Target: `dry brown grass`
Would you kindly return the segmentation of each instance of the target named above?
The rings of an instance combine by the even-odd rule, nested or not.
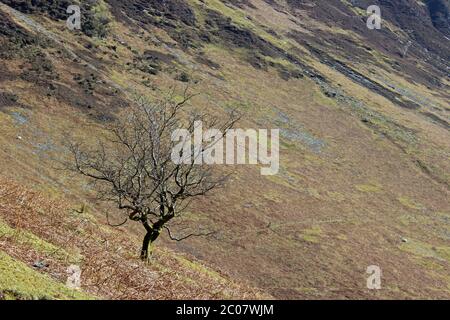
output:
[[[138,239],[123,230],[100,225],[92,215],[71,209],[70,204],[61,199],[50,199],[42,194],[25,189],[13,181],[0,178],[0,223],[2,219],[8,226],[14,229],[17,235],[24,232],[33,234],[43,241],[18,241],[19,236],[8,236],[0,234],[0,248],[14,258],[22,261],[29,265],[38,260],[50,264],[43,271],[58,281],[65,282],[67,275],[65,270],[71,264],[78,264],[82,270],[82,290],[103,299],[228,299],[265,298],[258,290],[232,282],[224,275],[211,270],[195,261],[191,261],[166,249],[158,249],[149,264],[141,262],[135,253],[138,246]],[[48,244],[54,245],[57,250],[49,250]]]

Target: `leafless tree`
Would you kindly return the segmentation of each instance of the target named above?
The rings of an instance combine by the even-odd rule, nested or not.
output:
[[[183,128],[193,135],[197,121],[202,121],[203,125],[212,128],[217,128],[224,133],[240,119],[236,112],[230,112],[226,118],[215,117],[202,112],[188,112],[185,108],[193,96],[186,89],[182,99],[177,101],[174,89],[166,98],[154,102],[144,97],[137,98],[135,104],[126,110],[127,115],[119,118],[107,127],[105,135],[99,138],[95,146],[88,147],[84,143],[69,141],[68,146],[72,159],[68,168],[92,180],[97,190],[99,199],[111,202],[122,212],[126,213],[125,220],[116,226],[121,225],[131,220],[142,224],[146,231],[141,250],[141,259],[147,260],[152,252],[153,244],[165,228],[171,239],[179,241],[196,234],[190,234],[181,238],[174,237],[168,226],[168,222],[184,213],[191,199],[203,196],[224,183],[226,175],[217,171],[214,167],[195,164],[196,153],[201,153],[212,147],[217,142],[202,143],[201,150],[192,150],[194,156],[180,164],[172,160],[173,144],[171,137],[175,130]]]

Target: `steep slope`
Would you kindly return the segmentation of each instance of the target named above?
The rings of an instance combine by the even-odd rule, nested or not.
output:
[[[90,185],[55,169],[51,157],[65,157],[61,144],[62,133],[68,130],[85,139],[92,139],[102,126],[130,103],[133,91],[155,97],[175,83],[181,89],[187,80],[199,94],[192,103],[218,113],[236,105],[245,115],[240,128],[281,128],[280,174],[269,177],[260,176],[258,167],[240,166],[225,168],[236,173],[228,188],[195,204],[182,222],[194,229],[199,226],[219,231],[212,238],[194,238],[175,244],[163,239],[163,246],[187,253],[225,271],[234,279],[244,280],[279,298],[448,298],[450,294],[450,275],[449,132],[449,74],[448,7],[444,1],[274,1],[225,1],[213,0],[123,1],[89,1],[83,8],[84,25],[82,32],[72,32],[65,27],[67,1],[1,1],[0,14],[0,76],[1,168],[4,175],[45,192],[67,197],[71,201],[92,203],[99,213],[110,209],[92,199]],[[382,30],[367,30],[365,10],[370,3],[380,5],[384,20]],[[383,290],[373,291],[366,289],[366,267],[379,264],[383,271]],[[94,37],[106,27],[98,15],[108,17],[110,31],[105,39]],[[141,232],[129,226],[130,233]]]
[[[72,205],[59,198],[51,199],[43,195],[26,189],[9,180],[0,177],[0,299],[194,299],[250,299],[271,298],[254,289],[232,281],[222,274],[207,267],[190,257],[164,249],[159,251],[150,265],[140,262],[134,249],[139,240],[122,229],[112,228],[97,220],[86,206],[74,209]],[[73,265],[80,268],[80,290],[71,289],[65,286],[74,269]]]

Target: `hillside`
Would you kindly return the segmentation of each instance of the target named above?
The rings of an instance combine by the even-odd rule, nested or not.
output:
[[[68,30],[66,8],[75,1],[57,0],[51,1],[1,0],[0,13],[0,291],[9,298],[31,297],[132,299],[273,297],[283,299],[450,298],[450,133],[450,63],[449,0],[330,1],[288,0],[132,0],[128,1],[98,0],[82,1],[82,30]],[[235,106],[243,113],[240,128],[280,128],[280,172],[273,176],[260,176],[259,166],[228,166],[223,170],[235,173],[226,188],[192,204],[186,216],[173,227],[216,230],[211,237],[193,237],[181,242],[171,242],[165,234],[159,241],[153,264],[144,265],[137,261],[141,229],[131,223],[117,229],[107,226],[105,212],[115,213],[114,208],[94,199],[92,185],[57,168],[53,159],[68,158],[63,145],[66,131],[89,142],[94,139],[106,124],[127,110],[135,93],[157,98],[175,84],[180,91],[188,83],[198,94],[190,103],[219,114]],[[66,267],[76,261],[88,275],[83,291],[75,294],[64,287]],[[366,289],[366,267],[377,264],[383,271],[382,290]],[[380,30],[368,30],[366,8],[371,4],[381,5],[383,22]],[[15,281],[17,267],[30,275],[34,283]],[[103,278],[104,268],[114,268],[118,273],[108,281]],[[49,268],[32,268],[36,260],[49,262]],[[49,284],[46,293],[35,289],[42,282]],[[135,280],[123,275],[138,268]],[[83,204],[92,209],[80,214],[75,213]],[[157,273],[157,285],[150,274]],[[78,227],[84,218],[89,224]]]
[[[1,205],[0,234],[0,299],[175,299],[258,299],[271,297],[262,292],[231,280],[222,273],[210,269],[191,257],[165,249],[158,250],[151,265],[138,261],[135,247],[139,243],[138,239],[123,229],[112,228],[98,221],[86,206],[75,209],[63,200],[47,198],[41,194],[25,189],[11,181],[2,179],[0,190]],[[81,266],[81,291],[67,288],[65,284],[69,275],[67,268],[72,265]]]

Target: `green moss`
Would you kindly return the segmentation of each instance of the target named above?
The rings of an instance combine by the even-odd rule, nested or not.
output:
[[[87,36],[91,37],[106,38],[110,31],[110,24],[112,20],[107,4],[102,0],[98,0],[95,4],[91,5],[87,5],[87,11],[85,14],[85,22],[83,25],[83,31]]]
[[[40,273],[30,268],[23,263],[14,259],[0,250],[0,291],[5,299],[18,299],[49,300],[69,300],[73,299],[78,300],[83,300],[94,299],[94,297],[82,292],[69,289],[62,284],[52,279],[48,276]]]
[[[356,189],[362,192],[369,193],[376,193],[381,192],[382,188],[380,185],[376,184],[363,184],[359,185],[356,185]]]
[[[412,200],[406,197],[399,197],[398,200],[401,204],[408,208],[412,209],[419,210],[423,208],[423,206]]]
[[[318,289],[317,288],[307,287],[295,287],[297,288],[292,288],[296,291],[300,293],[305,294],[313,295],[318,293]]]
[[[304,240],[308,242],[315,243],[316,243],[320,242],[320,238],[322,234],[322,232],[321,228],[317,226],[314,226],[310,229],[305,229],[301,235],[299,236]]]
[[[437,253],[441,258],[447,260],[445,261],[450,262],[450,247],[444,246],[438,246],[440,247],[436,247],[435,249]]]
[[[346,198],[345,195],[339,192],[329,191],[327,191],[327,195],[330,200],[338,202],[342,202],[345,201]]]
[[[218,0],[208,0],[204,1],[209,8],[219,12],[225,16],[231,18],[233,22],[245,28],[254,29],[255,25],[247,18],[247,14],[243,11],[239,9],[235,9],[225,5],[224,3]],[[200,3],[200,1],[196,0],[193,3]]]
[[[283,66],[287,68],[294,68],[294,65],[290,62],[287,60],[283,58],[275,58],[268,56],[264,56],[264,60],[273,65],[278,65]]]
[[[349,9],[355,13],[360,16],[365,17],[367,16],[367,12],[364,10],[350,3],[350,1],[346,0],[340,0],[347,5]]]
[[[414,240],[410,240],[406,243],[403,243],[400,247],[401,250],[408,252],[420,257],[425,258],[433,258],[437,259],[441,261],[445,261],[450,262],[450,247],[444,246],[434,246],[420,241]]]
[[[402,224],[407,226],[414,223],[417,223],[417,220],[415,216],[405,214],[398,217],[398,219],[400,222]]]

